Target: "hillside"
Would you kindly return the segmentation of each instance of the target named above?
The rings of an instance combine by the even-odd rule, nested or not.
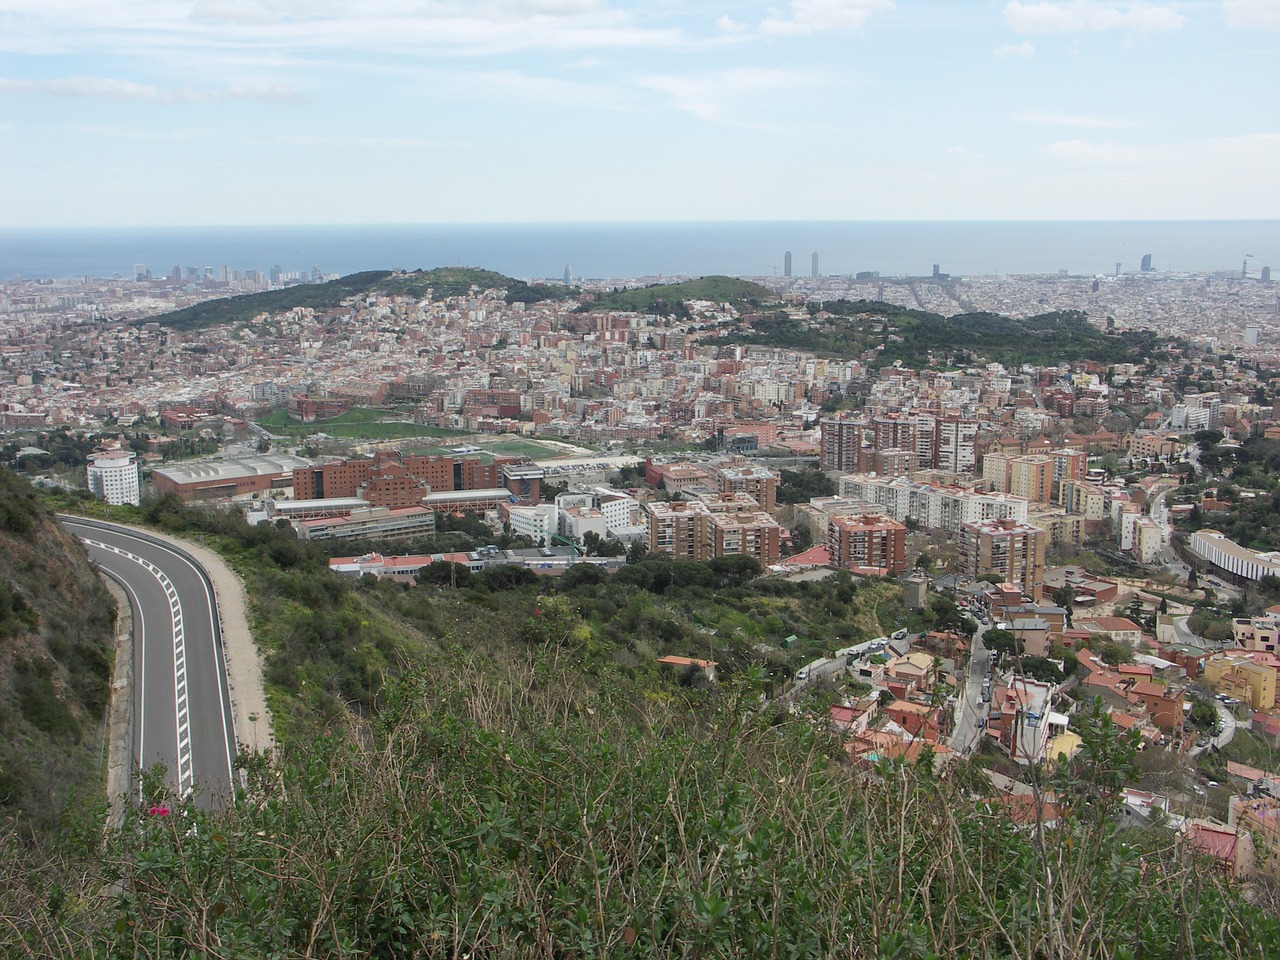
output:
[[[474,268],[438,268],[434,270],[397,273],[389,271],[370,271],[354,274],[320,284],[302,284],[281,289],[208,301],[179,310],[145,319],[180,330],[195,330],[212,326],[248,322],[261,313],[278,313],[301,307],[320,310],[336,308],[349,297],[367,293],[423,297],[430,290],[435,299],[467,295],[474,286],[480,289],[506,289],[508,302],[535,302],[566,297],[574,292],[571,288],[530,284],[490,271]]]
[[[379,283],[391,275],[389,271],[369,271],[318,284],[302,284],[281,289],[208,301],[179,310],[149,318],[141,322],[153,322],[179,330],[195,330],[213,326],[247,322],[262,313],[282,312],[300,307],[319,309],[335,308],[349,297],[377,289]]]
[[[69,804],[93,803],[102,798],[104,773],[101,764],[103,725],[109,694],[109,673],[113,659],[115,605],[76,541],[62,530],[25,481],[7,469],[0,469],[0,819],[25,839],[49,838],[58,827]]]
[[[664,314],[678,312],[677,308],[689,300],[701,300],[742,306],[777,301],[777,295],[759,284],[727,276],[710,276],[677,283],[657,284],[645,287],[615,291],[599,297],[589,305],[591,311],[614,310]]]
[[[860,301],[827,301],[820,308],[811,304],[809,320],[798,321],[790,314],[774,313],[730,334],[726,341],[806,350],[844,358],[870,356],[876,365],[900,361],[913,369],[935,364],[950,366],[985,360],[1015,366],[1025,363],[1044,365],[1091,360],[1106,364],[1149,360],[1161,352],[1161,341],[1152,331],[1137,331],[1107,335],[1076,311],[1055,312],[1024,319],[1011,318],[989,313],[963,314],[950,317],[883,303]]]
[[[705,564],[644,559],[611,576],[580,566],[553,582],[513,568],[441,570],[417,586],[334,577],[317,545],[294,542],[286,531],[160,499],[147,502],[136,517],[171,532],[199,534],[245,574],[285,751],[242,759],[249,786],[234,810],[206,811],[150,794],[101,845],[93,833],[41,860],[0,857],[0,912],[28,955],[124,956],[717,957],[1268,957],[1280,950],[1280,922],[1181,852],[1163,830],[1116,832],[1106,815],[1133,764],[1135,740],[1106,723],[1085,724],[1086,758],[1051,783],[1065,808],[1061,827],[1029,828],[1024,810],[994,796],[976,761],[962,760],[941,777],[928,750],[914,763],[883,761],[874,769],[857,768],[821,722],[831,694],[819,692],[796,714],[759,698],[814,653],[907,622],[898,587],[889,583],[759,581],[742,557]],[[658,654],[712,654],[722,667],[718,687],[659,669]],[[154,817],[147,805],[164,799],[173,813]],[[942,601],[927,616],[950,616],[955,606]]]
[[[532,303],[550,299],[565,299],[576,294],[578,289],[561,285],[530,284],[524,281],[507,277],[494,271],[470,267],[442,267],[429,270],[397,274],[381,285],[379,289],[386,294],[424,296],[429,289],[434,300],[467,295],[474,289],[506,289],[505,301],[509,303],[519,302]]]

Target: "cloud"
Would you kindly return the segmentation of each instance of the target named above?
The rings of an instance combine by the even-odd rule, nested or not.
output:
[[[1062,114],[1038,112],[1016,114],[1015,119],[1021,122],[1049,125],[1082,127],[1106,129],[1133,129],[1143,126],[1140,121],[1080,115]]]
[[[698,45],[675,26],[642,24],[634,12],[610,8],[597,0],[366,0],[357,5],[334,0],[202,0],[189,7],[171,0],[133,0],[128,4],[114,5],[73,0],[4,0],[7,18],[0,33],[0,49],[21,53],[80,52],[146,55],[161,59],[175,55],[203,61],[232,54],[257,53],[314,55],[324,51],[354,52],[382,59],[393,53],[437,52],[455,56],[473,56],[529,50],[595,50],[625,48],[672,48]]]
[[[1156,32],[1180,29],[1186,22],[1186,18],[1171,6],[1136,3],[1124,4],[1102,3],[1091,0],[1075,0],[1070,2],[1007,3],[1004,11],[1006,22],[1015,32],[1027,34],[1093,32],[1120,30],[1136,32]]]
[[[1035,52],[1035,46],[1029,41],[1023,41],[1019,43],[1004,45],[996,48],[993,52],[994,56],[1002,59],[1013,58],[1028,59],[1034,56]]]
[[[315,147],[344,146],[354,146],[384,148],[419,148],[438,145],[438,141],[420,138],[403,137],[355,136],[295,135],[281,134],[264,141],[255,139],[250,142],[290,146]]]
[[[666,94],[677,108],[701,119],[723,123],[732,123],[728,113],[745,99],[757,100],[763,96],[810,85],[820,79],[811,73],[765,68],[745,68],[716,72],[698,76],[672,75],[653,75],[640,78],[638,82],[644,88]],[[756,129],[775,129],[772,125],[764,123],[738,123]]]
[[[727,15],[721,15],[717,20],[717,26],[723,33],[738,34],[746,31],[750,28],[747,24],[736,21]]]
[[[1076,163],[1087,164],[1143,164],[1156,162],[1167,155],[1166,148],[1155,146],[1138,146],[1105,142],[1092,142],[1079,139],[1073,139],[1050,144],[1045,148],[1045,152],[1052,157]]]
[[[841,30],[858,30],[875,13],[891,10],[895,7],[892,0],[790,0],[790,18],[774,15],[762,22],[760,26],[761,33],[779,35],[804,35],[822,31]]]
[[[1075,164],[1122,166],[1127,165],[1156,165],[1191,169],[1240,170],[1248,168],[1261,172],[1274,170],[1280,163],[1280,132],[1262,132],[1172,144],[1138,145],[1075,139],[1049,144],[1043,149],[1049,156]]]
[[[1280,4],[1273,0],[1224,0],[1223,7],[1228,27],[1235,29],[1259,29],[1280,30]]]
[[[76,129],[84,135],[126,140],[147,141],[188,141],[202,139],[217,138],[221,135],[210,130],[196,128],[155,131],[108,124],[82,125]]]
[[[510,101],[568,105],[592,105],[609,108],[622,108],[625,99],[617,89],[608,85],[567,80],[551,77],[539,76],[513,70],[494,70],[434,75],[430,83],[434,91],[452,91],[459,95],[481,93],[501,100]]]
[[[42,93],[60,97],[81,97],[158,102],[173,98],[165,95],[156,86],[112,79],[80,76],[71,78],[38,80],[15,78],[0,78],[0,93]]]
[[[274,102],[297,102],[302,99],[296,92],[281,84],[251,84],[231,86],[220,90],[201,90],[186,88],[167,90],[152,85],[108,78],[79,76],[69,78],[36,80],[17,78],[0,78],[0,93],[27,94],[42,94],[67,98],[91,98],[162,103],[184,102],[189,103],[225,100],[250,100]]]

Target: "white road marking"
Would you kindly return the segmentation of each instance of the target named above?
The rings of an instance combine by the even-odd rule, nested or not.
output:
[[[190,733],[190,716],[186,670],[185,636],[181,603],[175,587],[163,571],[145,559],[113,545],[82,536],[82,542],[111,552],[137,563],[154,575],[164,591],[169,602],[173,626],[174,654],[175,716],[177,740],[177,769],[179,794],[184,797],[194,789],[194,772]]]

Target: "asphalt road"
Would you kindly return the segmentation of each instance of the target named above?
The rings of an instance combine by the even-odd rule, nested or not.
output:
[[[977,705],[981,695],[983,679],[988,675],[992,654],[983,646],[982,638],[989,626],[980,624],[978,632],[974,636],[969,665],[965,683],[959,696],[960,700],[954,711],[954,727],[950,742],[952,748],[963,755],[978,743],[980,731],[977,725],[978,718],[987,712],[987,704]]]
[[[133,754],[135,765],[148,769],[157,763],[165,765],[167,785],[178,795],[193,795],[197,804],[210,807],[230,796],[232,789],[236,739],[213,589],[204,571],[192,558],[171,546],[119,526],[63,516],[62,525],[84,542],[91,560],[121,585],[130,600],[134,617]]]

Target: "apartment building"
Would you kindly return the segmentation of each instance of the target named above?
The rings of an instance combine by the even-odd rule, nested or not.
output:
[[[140,504],[140,483],[139,468],[135,454],[130,450],[117,448],[97,451],[89,455],[87,469],[87,486],[90,493],[103,499],[107,504],[116,505],[130,504],[136,506]]]
[[[822,445],[820,462],[822,471],[856,471],[861,469],[859,459],[863,442],[863,436],[868,426],[864,417],[845,414],[838,414],[823,420],[821,426]]]
[[[723,493],[744,493],[754,499],[761,509],[768,513],[773,513],[776,508],[776,496],[779,474],[765,467],[748,463],[736,457],[733,462],[719,468],[715,473],[719,483],[719,490]]]
[[[1008,462],[1007,490],[1010,494],[1037,503],[1048,503],[1053,499],[1054,485],[1054,458],[1046,455],[1027,455],[1014,458]]]
[[[723,513],[698,513],[694,519],[694,560],[703,561],[725,556],[744,555],[756,557],[762,568],[777,563],[781,555],[781,527],[769,514],[762,511]]]
[[[701,500],[645,503],[644,509],[648,524],[650,552],[670,554],[673,558],[700,561],[727,555],[743,554],[755,556],[763,567],[777,563],[781,556],[782,528],[769,514],[758,510],[714,510]]]
[[[858,516],[831,517],[828,522],[828,544],[832,565],[857,572],[874,572],[880,575],[897,575],[906,569],[905,550],[906,525],[881,514],[863,514]]]
[[[972,576],[997,575],[1004,581],[1020,586],[1025,595],[1038,599],[1045,568],[1045,553],[1048,538],[1044,530],[1036,526],[1007,519],[963,523],[960,528],[960,543],[961,561],[965,572]]]
[[[702,502],[677,500],[668,502],[656,501],[645,503],[643,507],[648,527],[648,549],[654,553],[664,553],[678,559],[695,559],[695,517],[711,512]]]
[[[964,522],[998,519],[1011,519],[1021,522],[1027,521],[1029,504],[1026,500],[999,493],[976,492],[960,487],[945,487],[913,482],[902,478],[889,478],[860,474],[841,476],[839,488],[840,496],[853,501],[871,504],[879,511],[900,522],[909,520],[925,529],[940,529],[955,533]]]

